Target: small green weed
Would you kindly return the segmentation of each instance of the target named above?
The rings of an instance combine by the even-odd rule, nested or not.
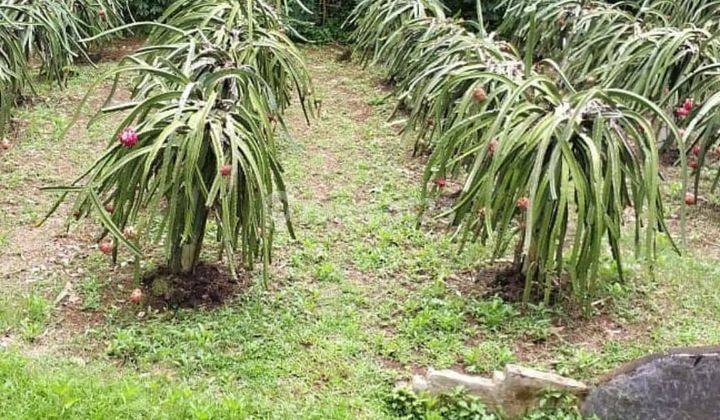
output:
[[[499,416],[490,412],[485,405],[476,397],[469,395],[461,389],[444,395],[436,396],[417,394],[406,388],[396,388],[387,399],[388,406],[391,412],[398,417],[405,419],[432,419],[463,420],[467,419],[480,420],[500,420]]]
[[[512,305],[505,303],[500,297],[496,296],[488,300],[471,302],[470,308],[470,312],[479,322],[492,331],[498,331],[503,325],[507,325],[518,313]]]
[[[103,284],[99,280],[95,275],[84,279],[80,285],[80,289],[83,299],[82,310],[95,310],[99,309],[101,304],[102,292],[104,288]]]
[[[0,301],[0,331],[9,331],[16,330],[25,340],[32,341],[44,332],[48,320],[51,313],[52,307],[51,302],[35,292],[32,292],[22,297],[10,296],[3,297]]]
[[[508,346],[502,343],[488,340],[482,342],[466,351],[464,362],[468,371],[475,373],[480,373],[489,372],[498,369],[502,369],[507,364],[516,360],[515,354]]]

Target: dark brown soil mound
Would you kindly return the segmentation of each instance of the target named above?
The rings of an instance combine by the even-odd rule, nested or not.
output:
[[[516,302],[521,302],[525,286],[525,276],[518,270],[510,265],[501,269],[495,271],[495,276],[491,284],[491,290],[489,294],[492,295],[496,294],[503,298],[505,301]]]
[[[497,295],[508,301],[521,301],[524,288],[525,280],[523,274],[519,272],[510,264],[497,263],[496,265],[474,269],[463,273],[450,279],[451,284],[463,294],[469,296],[474,296],[480,298]]]
[[[178,308],[216,307],[221,305],[246,290],[250,283],[250,276],[247,272],[242,274],[235,280],[225,268],[212,265],[199,265],[194,273],[185,275],[174,275],[165,267],[144,278],[143,282],[147,287],[147,304],[157,309]]]

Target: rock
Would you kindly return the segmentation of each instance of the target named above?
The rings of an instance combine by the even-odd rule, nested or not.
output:
[[[477,376],[468,375],[449,370],[436,371],[430,368],[427,375],[428,389],[429,393],[441,393],[453,390],[458,387],[466,388],[469,393],[478,397],[487,404],[493,406],[497,405],[499,390],[499,384],[493,380]]]
[[[73,286],[71,282],[66,282],[65,286],[57,296],[54,301],[54,306],[56,306],[60,303],[67,297],[71,295],[73,288]]]
[[[413,380],[413,389],[417,392],[423,391],[433,394],[440,394],[447,393],[459,387],[463,387],[472,395],[476,396],[489,407],[503,413],[510,418],[516,418],[521,416],[537,406],[544,392],[549,391],[562,391],[581,397],[587,394],[589,388],[583,383],[551,373],[543,372],[514,365],[507,365],[503,372],[495,371],[492,379],[464,374],[450,370],[437,371],[430,368],[425,378],[416,376]]]
[[[504,372],[505,377],[504,382],[505,387],[511,390],[533,389],[554,390],[565,391],[577,395],[581,395],[588,392],[588,388],[584,383],[552,373],[544,372],[514,365],[507,365]]]
[[[429,385],[425,378],[419,375],[415,375],[413,378],[412,383],[412,389],[416,392],[424,392],[428,390]]]
[[[652,355],[623,366],[607,377],[603,381],[589,396],[583,406],[583,413],[588,416],[594,415],[604,420],[621,419],[635,419],[639,420],[652,419],[720,419],[720,351],[720,346],[709,347],[675,349],[663,354]]]
[[[507,365],[504,374],[505,378],[502,382],[501,399],[501,405],[504,413],[512,418],[521,416],[538,405],[544,393],[548,391],[562,391],[580,397],[587,395],[589,389],[584,383],[552,373],[543,372],[514,365]]]

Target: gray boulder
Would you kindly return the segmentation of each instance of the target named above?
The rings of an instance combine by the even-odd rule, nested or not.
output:
[[[720,346],[710,347],[675,349],[663,354],[652,355],[626,365],[609,375],[590,393],[583,406],[583,415],[596,416],[604,420],[651,420],[720,419]]]

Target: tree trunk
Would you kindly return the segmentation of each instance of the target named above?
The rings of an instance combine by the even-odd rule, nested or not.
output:
[[[177,208],[183,213],[179,220],[185,221],[189,207],[195,203],[194,214],[190,236],[184,240],[176,240],[171,250],[169,265],[173,274],[192,274],[198,264],[201,250],[203,245],[209,211],[205,204],[206,199],[198,188],[193,193],[193,201],[184,199]],[[214,158],[208,158],[209,148],[206,142],[201,152],[199,161],[204,162],[202,169],[202,177],[206,185],[209,185],[215,175],[215,163]],[[180,238],[182,235],[182,231],[176,233],[175,238]],[[177,229],[184,229],[184,224]]]
[[[172,247],[170,259],[170,268],[173,274],[191,274],[197,266],[204,239],[208,212],[202,200],[198,200],[198,205],[195,211],[195,219],[193,224],[192,233],[188,240]]]

